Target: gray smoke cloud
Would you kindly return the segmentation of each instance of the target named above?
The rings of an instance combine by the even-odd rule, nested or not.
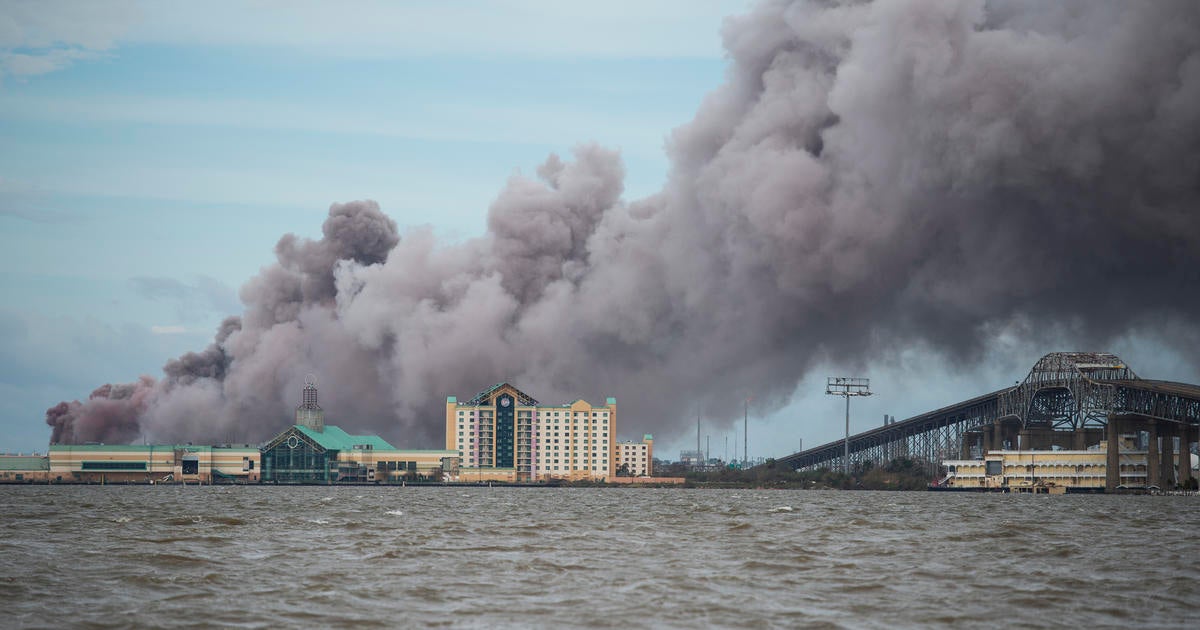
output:
[[[621,404],[620,430],[674,436],[701,406],[711,418],[739,416],[746,396],[764,411],[784,404],[809,368],[828,359],[868,361],[917,345],[964,364],[1008,330],[1026,338],[1095,348],[1118,336],[1171,334],[1200,341],[1200,131],[1200,4],[1189,2],[972,2],[767,2],[723,25],[729,65],[726,81],[704,99],[693,121],[673,131],[667,143],[673,169],[660,194],[623,202],[623,167],[617,152],[581,145],[567,162],[552,154],[533,179],[514,175],[492,204],[483,238],[442,246],[424,229],[403,235],[372,201],[335,204],[317,242],[285,235],[276,248],[277,261],[243,286],[244,316],[226,321],[211,348],[168,362],[163,379],[131,385],[133,394],[57,405],[46,414],[56,441],[122,435],[121,426],[163,440],[260,440],[289,424],[304,374],[317,373],[329,422],[379,433],[409,447],[441,444],[442,401],[507,379],[548,402],[615,395]]]

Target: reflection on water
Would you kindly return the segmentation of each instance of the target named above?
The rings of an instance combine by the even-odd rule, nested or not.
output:
[[[484,626],[799,626],[812,627],[1147,625],[1189,626],[1200,601],[1193,535],[1200,507],[1196,497],[1073,496],[729,490],[304,487],[234,487],[0,486],[0,596],[8,626],[115,625],[344,626],[354,624]]]

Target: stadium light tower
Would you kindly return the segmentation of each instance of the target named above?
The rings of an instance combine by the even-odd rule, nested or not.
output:
[[[851,396],[868,396],[873,395],[869,388],[869,378],[843,377],[827,377],[826,395],[844,396],[846,403],[845,430],[843,466],[843,472],[849,475],[849,404]]]

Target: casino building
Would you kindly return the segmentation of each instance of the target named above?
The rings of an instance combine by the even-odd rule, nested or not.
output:
[[[396,448],[378,436],[349,434],[339,427],[325,424],[324,412],[318,404],[318,390],[310,377],[302,392],[302,401],[295,411],[295,424],[266,443],[261,450],[261,481],[265,483],[402,483],[408,480],[432,480],[457,475],[458,461],[456,452],[436,450],[404,450]]]
[[[507,382],[502,382],[480,392],[469,400],[461,402],[454,396],[448,396],[446,404],[446,449],[455,453],[461,461],[459,480],[521,482],[557,479],[572,480],[602,480],[613,476],[613,447],[615,440],[617,407],[615,398],[609,397],[603,406],[591,404],[581,399],[560,405],[544,405]]]

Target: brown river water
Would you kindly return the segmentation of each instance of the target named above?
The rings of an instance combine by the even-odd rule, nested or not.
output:
[[[356,487],[0,486],[0,602],[3,627],[578,627],[844,627],[848,628],[1005,627],[1194,627],[1200,616],[1200,557],[1196,542],[1200,497],[995,495],[923,493],[602,488]]]

